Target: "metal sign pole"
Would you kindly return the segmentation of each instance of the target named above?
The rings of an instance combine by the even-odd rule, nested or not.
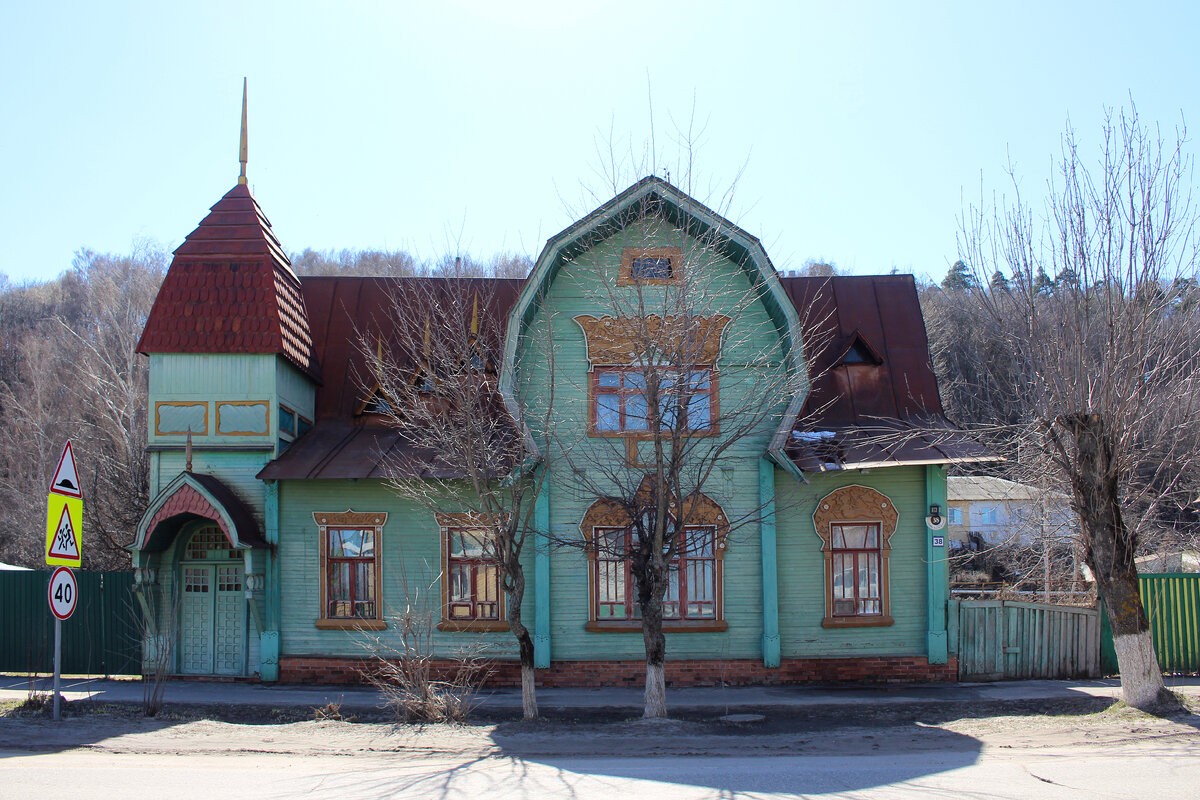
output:
[[[57,721],[61,719],[60,706],[60,667],[61,645],[61,631],[62,621],[56,615],[55,619],[54,640],[54,666],[53,689],[53,719]]]

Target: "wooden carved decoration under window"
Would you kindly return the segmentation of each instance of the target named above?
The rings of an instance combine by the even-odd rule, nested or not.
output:
[[[627,365],[655,359],[654,354],[643,352],[648,348],[675,342],[686,342],[687,346],[671,344],[671,356],[687,356],[688,366],[710,365],[715,363],[719,354],[724,330],[732,318],[720,314],[706,317],[692,317],[651,315],[640,318],[584,315],[573,318],[584,331],[588,360],[591,365]]]
[[[825,581],[825,616],[821,625],[828,628],[891,626],[894,620],[890,613],[889,563],[891,539],[897,529],[899,516],[891,499],[874,489],[859,485],[838,488],[818,501],[813,517],[815,531],[822,541]]]

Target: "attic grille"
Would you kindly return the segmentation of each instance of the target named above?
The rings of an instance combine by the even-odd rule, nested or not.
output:
[[[673,277],[672,265],[670,257],[639,257],[633,259],[631,269],[632,277],[636,280],[642,280],[669,279]]]

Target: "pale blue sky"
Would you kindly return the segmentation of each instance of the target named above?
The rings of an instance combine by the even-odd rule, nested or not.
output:
[[[1136,101],[1143,119],[1173,128],[1198,116],[1200,14],[1191,3],[909,3],[604,2],[276,3],[259,2],[33,3],[0,0],[0,271],[17,280],[54,278],[80,247],[124,253],[146,237],[174,248],[236,179],[241,78],[248,75],[250,100],[250,184],[286,248],[403,248],[430,259],[456,248],[483,257],[502,250],[536,255],[546,239],[608,195],[601,152],[612,138],[623,163],[650,138],[651,101],[658,160],[679,183],[677,128],[699,128],[694,194],[716,206],[736,179],[728,216],[762,239],[778,269],[799,268],[808,258],[823,258],[859,275],[898,269],[940,278],[955,255],[956,218],[964,198],[979,197],[980,186],[1004,188],[1003,164],[1012,156],[1027,194],[1041,191],[1068,115],[1090,144],[1106,107]]]

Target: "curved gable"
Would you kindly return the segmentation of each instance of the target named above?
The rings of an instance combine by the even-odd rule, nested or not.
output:
[[[651,211],[690,237],[711,239],[717,252],[745,272],[752,285],[764,287],[760,299],[778,334],[791,368],[798,375],[807,376],[799,318],[795,307],[781,285],[775,270],[758,239],[662,179],[651,176],[640,181],[563,231],[549,239],[509,314],[500,382],[501,394],[512,416],[520,422],[530,451],[537,452],[538,448],[522,416],[515,394],[514,376],[517,350],[521,337],[532,322],[549,288],[564,265],[587,250],[612,237],[649,215]],[[807,391],[806,384],[790,401],[780,426],[773,434],[768,450],[769,455],[784,468],[794,471],[794,465],[783,454],[790,430]]]

